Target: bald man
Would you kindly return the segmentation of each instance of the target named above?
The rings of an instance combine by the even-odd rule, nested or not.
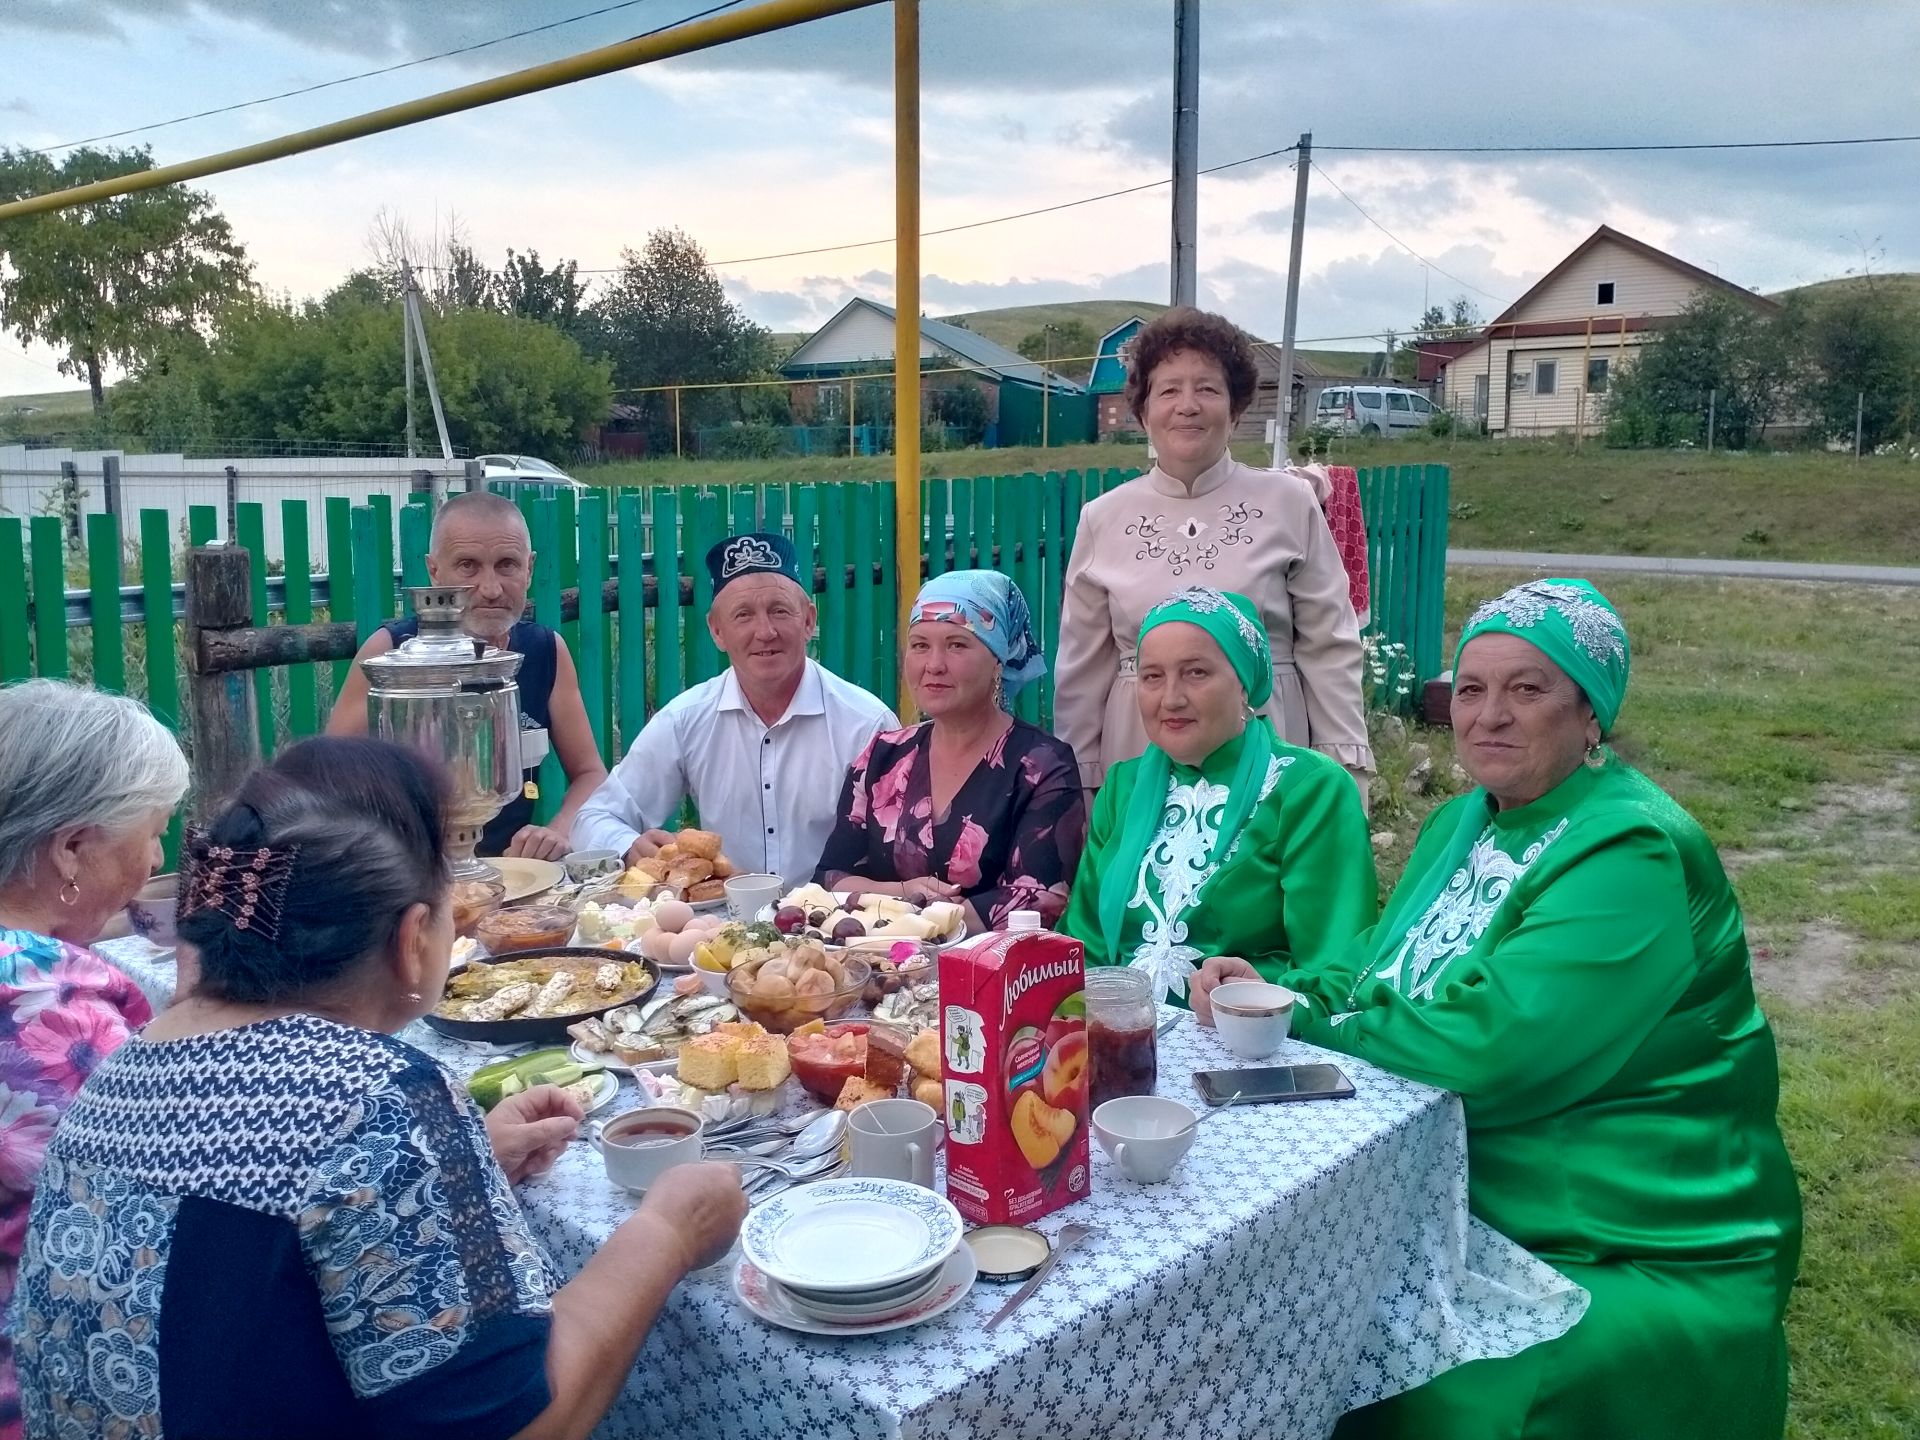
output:
[[[469,635],[524,656],[517,678],[522,714],[544,728],[569,782],[560,809],[550,825],[533,824],[533,801],[524,795],[514,799],[486,828],[477,853],[557,859],[568,852],[574,816],[606,776],[582,700],[577,671],[563,639],[554,630],[523,618],[535,560],[524,518],[511,499],[477,490],[452,497],[437,511],[426,565],[434,584],[474,588],[462,621]],[[326,724],[328,735],[365,735],[368,726],[366,677],[355,663]],[[383,624],[357,653],[356,661],[389,651],[418,632],[418,620],[412,617]]]

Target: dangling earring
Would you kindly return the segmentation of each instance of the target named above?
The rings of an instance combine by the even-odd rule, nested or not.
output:
[[[1584,762],[1588,768],[1596,770],[1603,768],[1607,759],[1603,744],[1598,740],[1594,740],[1587,749]]]
[[[419,992],[407,992],[405,999],[410,1003],[417,1004],[422,1001],[423,995]]]
[[[996,708],[1004,709],[1004,673],[995,676],[992,697],[993,703]]]
[[[62,903],[69,907],[75,906],[80,898],[80,890],[75,881],[69,877],[59,891],[59,897]]]

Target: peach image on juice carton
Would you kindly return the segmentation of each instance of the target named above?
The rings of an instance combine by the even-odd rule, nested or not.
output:
[[[1081,943],[1050,931],[989,933],[972,945],[942,952],[938,964],[949,1199],[969,1223],[1023,1225],[1088,1195],[1090,1186],[1088,1045],[1084,1001],[1085,961]]]

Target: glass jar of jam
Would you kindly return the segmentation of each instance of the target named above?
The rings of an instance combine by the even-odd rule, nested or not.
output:
[[[1150,978],[1145,971],[1124,967],[1089,967],[1084,981],[1090,1068],[1090,1105],[1095,1108],[1107,1100],[1125,1096],[1154,1094],[1157,1080],[1156,1012]]]

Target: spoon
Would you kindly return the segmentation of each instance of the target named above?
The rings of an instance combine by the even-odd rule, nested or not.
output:
[[[838,1155],[825,1154],[790,1160],[778,1160],[748,1155],[728,1156],[724,1158],[737,1165],[764,1169],[792,1180],[811,1178],[840,1164]]]
[[[1194,1120],[1187,1126],[1172,1133],[1168,1138],[1174,1138],[1191,1133],[1202,1125],[1222,1114],[1230,1107],[1225,1105],[1211,1108],[1198,1114]]]
[[[797,1134],[783,1157],[789,1161],[801,1161],[837,1151],[844,1136],[848,1121],[848,1111],[830,1110],[820,1113]]]

